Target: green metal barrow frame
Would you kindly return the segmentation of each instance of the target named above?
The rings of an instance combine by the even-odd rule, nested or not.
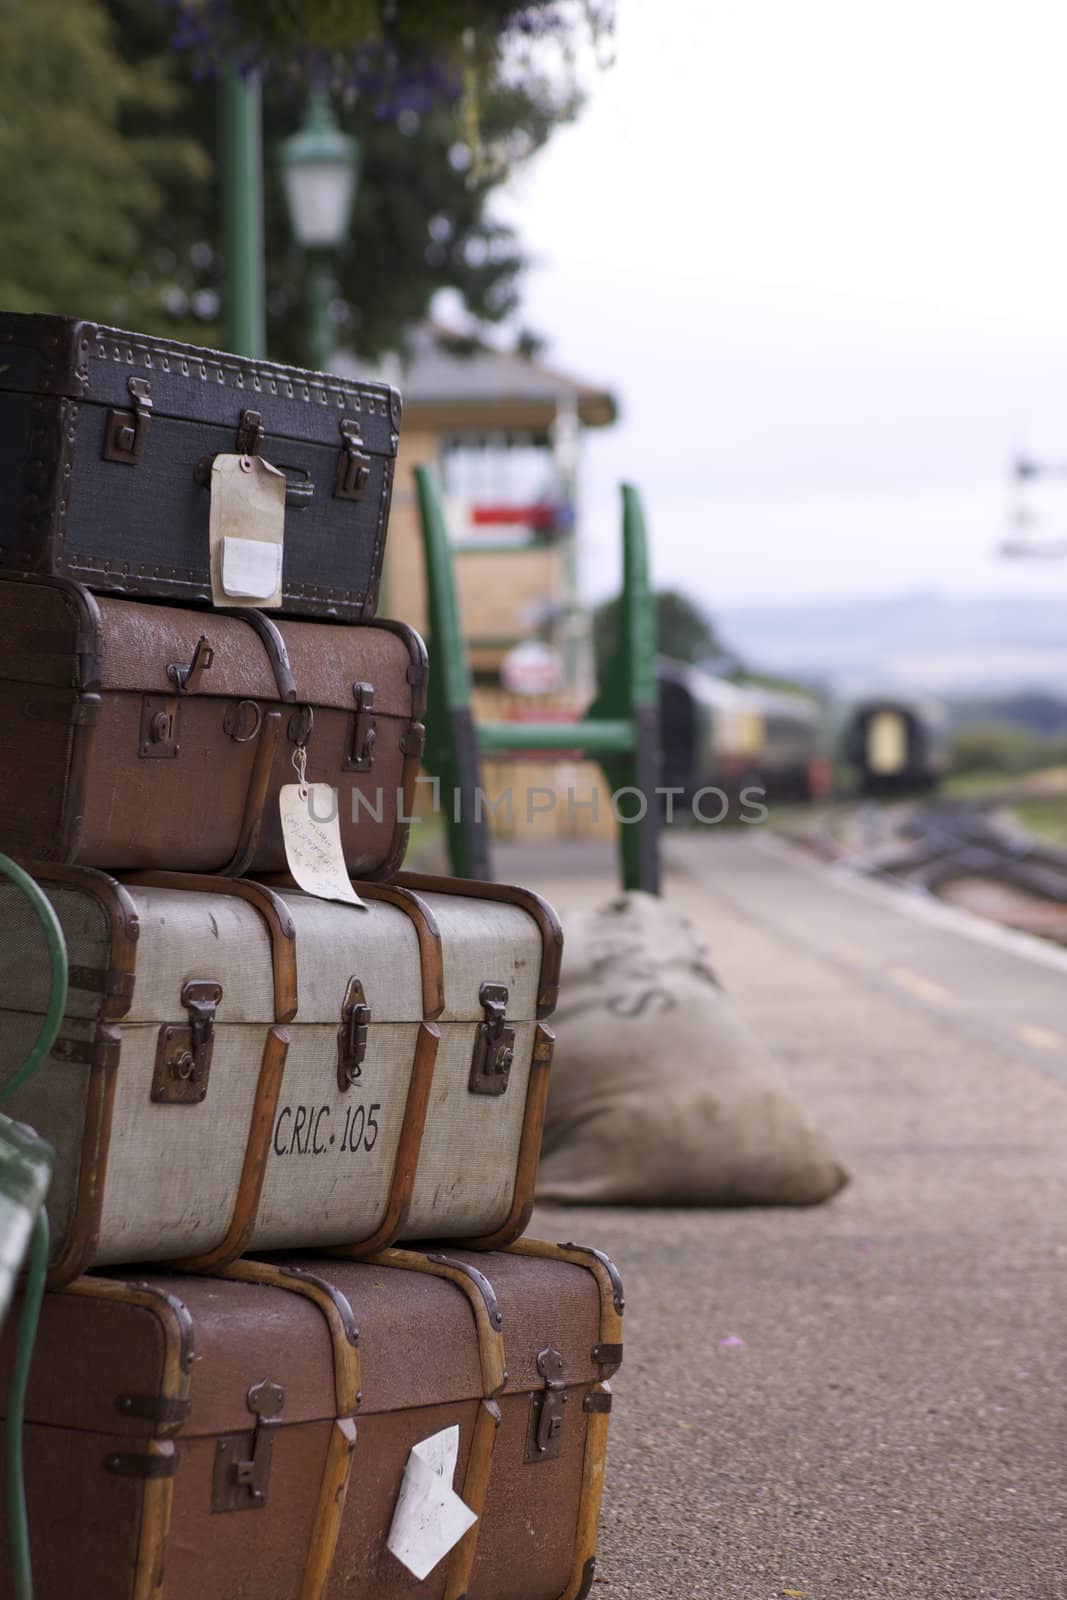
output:
[[[13,1600],[32,1600],[33,1591],[23,1473],[23,1419],[29,1372],[49,1257],[49,1229],[44,1204],[52,1173],[54,1154],[50,1146],[30,1129],[0,1113],[0,1324],[4,1319],[20,1266],[28,1264],[4,1425],[6,1482],[4,1487]],[[64,935],[53,908],[37,884],[10,858],[0,853],[0,877],[9,880],[28,899],[44,935],[50,966],[49,1003],[31,1052],[19,1069],[0,1087],[1,1103],[34,1074],[51,1050],[64,1014],[68,989],[68,962]]]
[[[619,833],[620,872],[624,889],[660,893],[659,808],[655,790],[659,774],[658,698],[655,671],[655,617],[650,585],[645,522],[639,494],[631,485],[622,485],[623,578],[617,639],[598,694],[580,721],[475,724],[471,707],[471,678],[463,641],[450,542],[431,468],[419,466],[415,473],[426,573],[430,660],[425,767],[439,783],[451,869],[458,877],[492,879],[488,824],[474,797],[481,786],[481,755],[565,750],[599,762],[622,814]]]

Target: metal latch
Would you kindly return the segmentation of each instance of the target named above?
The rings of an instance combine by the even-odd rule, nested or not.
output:
[[[370,478],[371,458],[365,454],[359,423],[350,419],[341,419],[339,426],[343,443],[337,466],[333,497],[357,501],[363,498]]]
[[[168,676],[176,685],[180,694],[193,693],[198,691],[203,674],[213,666],[214,650],[208,645],[207,635],[200,635],[189,665],[171,664],[167,667]]]
[[[356,709],[348,751],[342,764],[344,771],[369,771],[373,766],[376,737],[376,719],[374,715],[374,688],[370,683],[356,682],[352,685]]]
[[[189,1016],[187,1024],[165,1024],[160,1028],[150,1098],[155,1102],[170,1104],[196,1104],[206,1096],[213,1051],[215,1014],[223,992],[221,983],[209,980],[189,980],[182,987],[180,999]]]
[[[367,1004],[361,980],[353,976],[349,980],[342,1009],[342,1018],[338,1033],[337,1080],[342,1092],[355,1086],[361,1077],[367,1047],[368,1027],[371,1020],[371,1007]]]
[[[104,436],[103,459],[133,465],[141,460],[153,407],[149,381],[131,376],[126,383],[135,409],[131,411],[113,409],[108,413]]]
[[[259,456],[262,452],[265,434],[261,413],[254,410],[246,409],[241,412],[235,440],[236,454],[244,456]]]
[[[222,1436],[217,1440],[212,1489],[212,1512],[225,1512],[243,1509],[260,1509],[266,1505],[274,1434],[279,1424],[279,1415],[284,1405],[285,1393],[283,1387],[266,1379],[248,1389],[246,1405],[257,1421],[252,1431]]]
[[[527,1462],[557,1459],[561,1452],[564,1411],[567,1399],[563,1375],[563,1359],[559,1350],[546,1346],[537,1356],[537,1371],[545,1380],[545,1389],[532,1393],[525,1456]]]
[[[145,759],[167,759],[176,757],[181,752],[178,737],[179,717],[179,701],[177,696],[161,696],[145,695],[142,701],[138,756]]]
[[[480,986],[479,997],[486,1019],[478,1025],[468,1086],[472,1094],[501,1095],[507,1090],[510,1072],[514,1059],[515,1029],[506,1023],[506,1010],[509,992],[505,984],[486,982]]]

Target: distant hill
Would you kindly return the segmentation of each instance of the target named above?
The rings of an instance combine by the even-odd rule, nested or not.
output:
[[[1015,595],[962,597],[924,591],[896,596],[718,608],[714,617],[725,643],[755,670],[805,678],[845,693],[881,688],[954,695],[1009,692],[1025,689],[1061,691],[1067,688],[1067,606],[1061,598]]]

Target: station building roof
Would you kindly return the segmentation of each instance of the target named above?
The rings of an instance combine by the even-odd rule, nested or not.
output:
[[[583,427],[607,426],[617,418],[616,398],[608,389],[578,380],[515,351],[500,351],[482,341],[428,321],[412,332],[398,375],[390,375],[402,392],[406,421],[440,429],[493,428],[547,429],[563,403],[573,402]],[[334,365],[340,375],[366,376],[368,370],[350,356],[339,354]]]

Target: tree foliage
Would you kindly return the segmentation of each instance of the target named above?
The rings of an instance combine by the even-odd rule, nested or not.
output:
[[[0,307],[81,315],[216,346],[223,340],[220,316],[223,277],[216,177],[217,85],[196,78],[191,57],[172,50],[173,18],[164,8],[139,0],[0,0],[0,197],[5,223],[0,259]],[[461,103],[444,102],[384,119],[366,95],[338,108],[342,123],[362,144],[362,172],[348,243],[336,256],[338,338],[369,360],[401,345],[405,331],[424,317],[437,290],[455,289],[474,318],[491,322],[510,316],[517,304],[525,254],[512,230],[492,217],[492,192],[545,143],[554,127],[579,109],[575,93],[528,70],[519,81],[499,81],[480,103],[480,150],[475,153]],[[268,346],[275,360],[306,361],[303,256],[291,237],[278,166],[279,142],[301,123],[304,88],[271,79],[264,88]]]
[[[173,63],[158,53],[147,55],[134,67],[115,52],[109,11],[96,0],[0,0],[0,204],[4,219],[0,249],[0,306],[14,310],[84,311],[104,319],[149,323],[163,311],[162,286],[149,243],[176,190],[206,190],[212,162],[202,142],[190,132],[178,132],[168,124],[182,96]],[[139,124],[136,136],[126,137],[130,118]]]
[[[726,653],[712,621],[703,609],[681,591],[659,590],[655,595],[656,646],[658,653],[673,660],[694,663],[720,658]],[[619,600],[614,598],[595,609],[593,623],[593,635],[598,674],[602,676],[615,646],[618,626]]]

